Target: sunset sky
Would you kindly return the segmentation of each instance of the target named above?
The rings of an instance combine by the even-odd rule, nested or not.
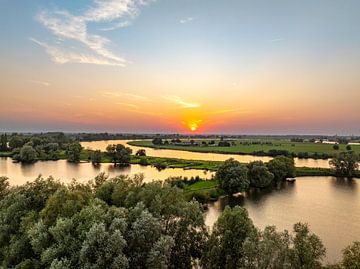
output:
[[[72,131],[218,133],[253,134],[360,134],[360,0],[340,0],[159,0],[25,0],[0,0],[0,131]]]

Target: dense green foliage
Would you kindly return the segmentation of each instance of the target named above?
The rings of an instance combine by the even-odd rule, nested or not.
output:
[[[102,155],[100,150],[96,150],[92,152],[91,156],[91,160],[92,164],[97,165],[99,165],[101,163],[102,159]]]
[[[152,140],[152,144],[155,145],[162,145],[163,143],[163,142],[162,138],[158,137],[156,137]]]
[[[347,247],[343,250],[343,259],[341,263],[342,267],[345,269],[359,269],[360,267],[360,242],[354,242],[353,244]]]
[[[139,156],[145,157],[146,155],[146,151],[143,149],[139,149],[136,153],[136,154],[134,155]]]
[[[229,194],[233,194],[235,193],[247,191],[249,189],[250,183],[247,176],[248,168],[247,170],[246,166],[235,160],[231,158],[225,161],[219,168],[216,173],[215,178],[219,181],[220,187],[224,190]]]
[[[347,151],[349,152],[342,152],[332,159],[330,161],[330,165],[335,169],[336,175],[341,176],[348,177],[352,177],[354,176],[359,165],[358,163],[360,159],[358,155],[351,151]]]
[[[292,268],[297,269],[306,268],[310,269],[321,268],[321,261],[325,255],[325,249],[320,239],[316,235],[311,234],[306,224],[298,223],[294,225],[294,237],[287,232],[277,233],[275,227],[267,227],[263,232],[256,229],[248,215],[246,209],[237,206],[232,209],[230,207],[226,207],[223,213],[219,218],[209,239],[202,260],[204,268],[214,269],[227,268],[251,268],[255,269],[278,268]]]
[[[106,149],[107,150],[107,154],[115,165],[125,166],[130,164],[131,159],[131,155],[132,151],[129,147],[125,147],[125,146],[121,144],[116,144],[118,145],[112,144],[114,145],[108,145]]]
[[[255,228],[245,209],[237,206],[233,209],[227,206],[215,225],[211,235],[206,245],[206,250],[202,259],[202,264],[204,268],[233,268],[242,267],[241,262],[243,255],[243,245],[246,239],[250,237],[251,234],[255,232]]]
[[[55,160],[59,159],[63,157],[63,152],[67,150],[69,145],[73,140],[69,137],[62,133],[29,134],[29,135],[15,133],[10,135],[1,135],[0,142],[0,151],[12,151],[8,156],[12,156],[14,160],[25,162],[33,162],[37,160]],[[8,141],[8,146],[4,146]]]
[[[261,161],[253,161],[255,162],[250,162],[248,165],[248,177],[250,181],[250,185],[253,187],[260,188],[264,188],[270,186],[272,183],[274,178],[274,174],[270,172],[266,165]]]
[[[8,149],[8,141],[7,134],[1,134],[0,137],[0,151],[8,151],[9,147]]]
[[[260,161],[255,161],[250,163],[246,166],[231,158],[227,160],[222,164],[219,167],[214,178],[219,182],[220,187],[227,193],[230,194],[247,191],[250,187],[261,188],[269,187],[275,183],[279,183],[289,177],[295,177],[295,168],[293,159],[285,156],[277,156],[266,164]]]
[[[291,158],[283,156],[278,156],[270,160],[267,164],[268,169],[274,176],[275,183],[276,182],[280,182],[289,177],[291,177],[290,178],[295,176],[295,169],[294,160]]]
[[[166,183],[156,182],[144,184],[141,174],[130,178],[125,175],[109,179],[102,173],[87,184],[80,184],[75,181],[66,186],[51,178],[47,179],[38,178],[34,181],[21,186],[10,187],[6,178],[0,178],[0,268],[130,268],[191,268],[195,265],[201,264],[205,268],[267,268],[298,268],[309,269],[322,267],[321,262],[325,254],[325,250],[319,238],[310,232],[307,225],[298,223],[294,225],[293,235],[287,231],[277,232],[275,227],[268,227],[261,231],[254,226],[245,209],[237,206],[233,208],[226,207],[210,234],[204,223],[203,213],[200,204],[195,201],[187,201],[183,191]],[[355,243],[344,250],[344,258],[335,268],[360,268],[360,243]]]
[[[104,175],[100,175],[89,184],[73,183],[67,186],[50,179],[45,180],[40,178],[33,182],[19,187],[2,187],[7,193],[1,196],[0,207],[0,259],[2,268],[190,268],[195,260],[201,257],[207,234],[200,205],[196,202],[187,202],[179,189],[156,182],[144,185],[140,175],[130,179],[124,176],[107,180]]]
[[[69,144],[66,151],[68,161],[71,162],[76,163],[80,162],[80,156],[82,149],[82,147],[80,143],[78,142],[74,142],[70,144]]]
[[[35,162],[36,158],[36,152],[34,148],[30,145],[25,144],[20,150],[19,154],[15,156],[14,155],[14,160],[15,159],[24,163],[30,163]]]

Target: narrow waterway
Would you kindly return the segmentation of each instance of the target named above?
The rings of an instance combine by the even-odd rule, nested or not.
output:
[[[149,166],[133,165],[126,167],[114,167],[113,164],[102,164],[99,166],[95,166],[90,163],[82,163],[76,164],[70,163],[65,160],[53,161],[41,161],[31,164],[22,164],[13,162],[11,158],[0,158],[0,176],[4,176],[8,177],[11,185],[20,185],[33,180],[41,174],[44,178],[51,176],[65,183],[71,182],[72,178],[81,182],[85,182],[92,179],[100,173],[104,172],[111,177],[118,175],[132,175],[138,173],[143,173],[146,182],[150,182],[153,180],[164,180],[172,176],[194,177],[199,176],[206,179],[211,178],[213,173],[200,170],[186,170],[178,168],[171,168],[160,171],[154,167]]]
[[[126,144],[131,140],[109,140],[105,141],[101,141],[83,142],[81,143],[84,148],[89,148],[89,149],[105,151],[108,144],[121,144],[125,145],[129,147],[135,152],[140,149],[145,149],[148,156],[158,157],[175,158],[179,158],[189,160],[221,161],[224,161],[230,158],[233,158],[241,162],[246,163],[257,160],[260,160],[264,162],[267,162],[273,158],[264,156],[243,155],[231,154],[209,153],[194,152],[165,149],[157,149],[145,147],[141,147],[133,146]],[[294,158],[296,167],[312,167],[329,168],[329,161],[320,159],[317,160],[313,159],[304,159]]]

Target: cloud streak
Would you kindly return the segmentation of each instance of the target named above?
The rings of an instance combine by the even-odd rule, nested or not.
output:
[[[274,43],[283,41],[286,39],[282,38],[276,38],[269,40],[270,43]]]
[[[44,48],[48,55],[51,57],[52,61],[58,64],[73,63],[93,64],[100,65],[105,65],[120,66],[124,67],[126,63],[121,63],[104,58],[89,54],[70,51],[53,46],[49,45],[46,43],[37,40],[33,38],[29,39],[40,46]]]
[[[110,27],[104,28],[102,30],[113,30],[118,28],[127,27],[130,23],[129,19],[134,19],[139,13],[139,7],[148,3],[150,1],[140,0],[94,0],[93,5],[80,15],[74,15],[66,10],[42,10],[36,17],[39,22],[53,34],[56,39],[56,45],[50,45],[42,41],[39,41],[33,38],[30,40],[45,48],[46,51],[56,63],[66,63],[70,62],[77,63],[84,63],[119,66],[125,66],[129,62],[109,49],[111,41],[103,36],[89,32],[88,27],[88,23],[111,23]],[[73,47],[60,48],[59,46],[70,41],[75,41],[77,50],[81,50],[81,52],[74,50]],[[84,46],[88,52],[83,52]]]
[[[124,28],[130,26],[131,24],[131,22],[129,21],[121,21],[123,22],[119,22],[108,27],[99,29],[99,30],[104,31],[110,31],[115,30],[120,28]]]
[[[42,86],[47,87],[51,86],[51,83],[46,81],[34,80],[28,80],[28,82],[35,84],[41,85]]]
[[[106,96],[115,97],[123,97],[135,100],[142,101],[151,101],[151,99],[150,98],[146,96],[140,95],[124,92],[104,91],[106,92],[102,92],[102,95]]]
[[[195,103],[186,101],[180,97],[178,96],[167,96],[164,98],[176,104],[181,108],[187,109],[192,108],[197,108],[201,106],[199,103]]]
[[[190,22],[194,20],[194,18],[192,17],[188,17],[183,19],[182,18],[179,22],[182,24],[185,24]]]

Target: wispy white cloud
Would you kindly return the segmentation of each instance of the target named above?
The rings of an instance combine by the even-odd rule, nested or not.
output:
[[[122,57],[117,55],[107,47],[112,43],[109,39],[97,34],[89,33],[88,28],[88,23],[112,23],[109,27],[102,30],[112,30],[130,25],[130,21],[124,19],[133,19],[138,15],[140,6],[147,4],[150,1],[142,0],[93,0],[93,5],[80,15],[74,15],[66,10],[42,10],[37,16],[37,20],[53,34],[56,38],[56,47],[39,41],[37,43],[45,48],[48,53],[52,56],[52,59],[59,63],[75,62],[80,63],[91,63],[109,65],[125,66],[128,62]],[[70,48],[59,48],[64,42],[70,40],[79,42],[79,45],[84,46],[96,56],[89,56],[89,53],[80,52],[75,52]]]
[[[102,28],[101,28],[98,30],[105,31],[110,31],[115,30],[120,28],[124,28],[130,26],[131,24],[131,22],[129,21],[122,21],[124,22],[119,22],[108,27]]]
[[[29,39],[43,48],[44,48],[47,53],[51,57],[52,61],[59,64],[72,63],[81,63],[101,65],[124,66],[126,65],[123,63],[104,58],[94,55],[89,54],[70,51],[53,46],[49,45],[46,43],[37,40],[33,38]]]
[[[273,38],[275,39],[270,39],[269,42],[272,43],[284,41],[284,38]]]
[[[100,93],[105,96],[116,97],[124,97],[130,99],[142,101],[151,101],[151,99],[149,97],[141,95],[134,94],[126,92],[110,91],[107,91]]]
[[[216,115],[227,114],[249,114],[253,112],[251,110],[239,109],[232,108],[228,108],[228,109],[215,110],[215,111],[208,112],[208,114]]]
[[[192,17],[186,17],[188,18],[184,18],[179,21],[181,24],[185,24],[190,22],[194,20],[194,18]]]
[[[144,1],[128,0],[94,0],[94,6],[87,10],[83,16],[85,20],[96,22],[105,21],[111,21],[119,18],[125,16],[123,15],[128,15],[132,17],[136,16],[138,12],[138,5],[144,4]]]
[[[202,106],[198,103],[190,102],[186,101],[180,97],[178,96],[167,96],[164,98],[176,104],[181,108],[196,108]]]
[[[35,84],[41,85],[42,86],[47,87],[51,86],[51,83],[46,81],[36,80],[28,80],[28,82]]]

